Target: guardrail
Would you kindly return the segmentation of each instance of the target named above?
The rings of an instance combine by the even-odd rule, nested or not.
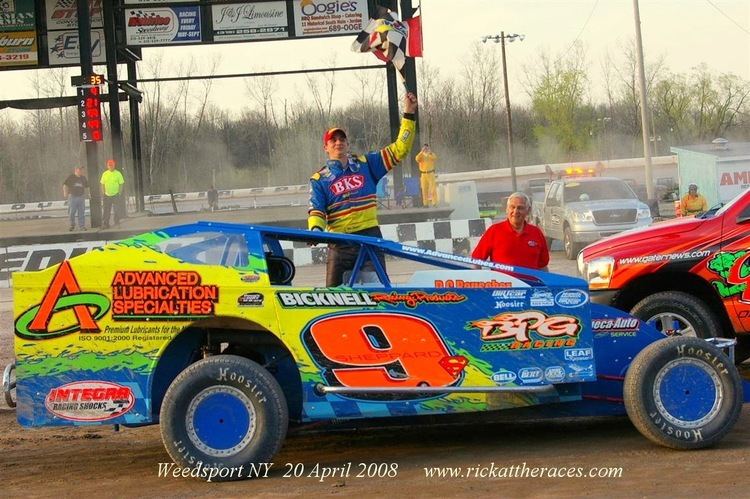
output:
[[[219,190],[219,204],[225,208],[256,208],[280,206],[299,206],[307,203],[309,194],[309,184],[297,185]],[[515,167],[520,189],[525,189],[527,180],[534,178],[545,177],[548,166],[556,172],[562,172],[569,167],[594,168],[598,166],[603,168],[604,174],[643,181],[644,158],[631,158],[605,161],[578,162],[544,165],[532,165]],[[438,184],[471,181],[477,181],[477,191],[481,193],[508,191],[512,188],[509,168],[499,168],[457,173],[438,173]],[[206,191],[184,193],[148,195],[143,198],[148,211],[159,214],[172,212],[172,195],[179,206],[179,211],[199,211],[208,207]],[[8,219],[19,218],[58,217],[67,216],[67,200],[4,204],[0,205],[0,218]],[[661,175],[676,178],[677,170],[677,158],[673,156],[652,157],[654,176]],[[128,199],[128,207],[135,206],[135,198],[131,195]],[[386,191],[392,193],[393,189]],[[88,199],[86,205],[88,210]]]

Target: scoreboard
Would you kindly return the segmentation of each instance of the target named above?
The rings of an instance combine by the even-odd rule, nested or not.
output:
[[[104,83],[104,77],[100,74],[91,74],[83,78],[83,84],[77,87],[79,127],[79,136],[81,141],[86,142],[98,142],[103,140],[102,125],[101,102],[101,89]]]

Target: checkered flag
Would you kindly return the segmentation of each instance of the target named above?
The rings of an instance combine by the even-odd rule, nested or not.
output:
[[[404,80],[403,68],[407,56],[417,57],[422,55],[421,32],[421,23],[419,17],[415,17],[404,22],[399,21],[392,12],[388,12],[380,18],[372,19],[359,35],[352,45],[352,50],[356,52],[371,52],[386,63],[391,62]]]

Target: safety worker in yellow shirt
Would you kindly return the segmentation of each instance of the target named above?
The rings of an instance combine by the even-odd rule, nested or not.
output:
[[[681,199],[680,204],[681,216],[692,216],[707,211],[708,207],[705,197],[698,193],[698,187],[694,182],[688,185],[688,193]]]
[[[422,195],[422,199],[424,207],[433,207],[438,205],[438,200],[435,164],[438,157],[430,148],[426,142],[416,157],[416,159],[421,175],[420,180],[420,184]]]

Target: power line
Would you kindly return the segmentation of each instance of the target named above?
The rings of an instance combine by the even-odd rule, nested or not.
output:
[[[727,14],[721,10],[718,6],[714,4],[712,0],[706,0],[707,2],[722,15],[727,19],[734,24],[745,33],[750,35],[750,31],[737,22],[737,21]]]
[[[556,64],[572,49],[575,44],[579,39],[583,33],[592,17],[597,7],[600,0],[596,0],[586,20],[583,25],[574,39],[565,51],[561,52],[560,56],[556,59],[554,64]]]

